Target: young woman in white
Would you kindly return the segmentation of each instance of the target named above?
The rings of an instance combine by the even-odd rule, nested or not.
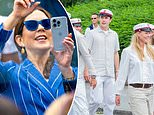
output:
[[[128,90],[129,102],[133,115],[152,115],[153,111],[153,95],[154,73],[154,50],[152,46],[149,41],[150,41],[151,37],[151,31],[152,31],[148,23],[142,23],[135,25],[133,29],[135,31],[134,32],[130,46],[129,46],[123,50],[121,57],[119,73],[118,78],[116,82],[116,105],[120,105],[120,99],[121,91],[123,90],[126,80],[128,81]]]

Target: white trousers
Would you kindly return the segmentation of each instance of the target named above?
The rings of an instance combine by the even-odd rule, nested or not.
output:
[[[132,111],[133,115],[153,115],[153,91],[154,91],[153,87],[149,88],[135,88],[131,86],[128,86],[128,91],[129,101],[130,107]]]
[[[88,105],[86,95],[85,82],[84,78],[78,78],[77,83],[76,92],[75,90],[75,95],[72,106],[68,115],[89,115]]]
[[[154,90],[153,92],[153,115],[154,115]]]
[[[89,106],[89,111],[90,115],[95,115],[96,111],[98,108],[99,107],[103,107],[104,113],[103,111],[104,115],[113,115],[113,111],[115,107],[115,97],[114,90],[115,78],[106,76],[96,76],[97,84],[95,88],[95,89],[88,88],[88,87],[87,85],[87,89],[91,90],[88,92],[87,93],[87,97],[90,97],[88,98]]]

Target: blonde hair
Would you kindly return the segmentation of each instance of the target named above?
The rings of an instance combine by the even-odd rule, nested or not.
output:
[[[154,34],[151,39],[151,45],[154,45]]]
[[[133,46],[133,47],[137,53],[140,60],[143,61],[145,56],[144,53],[144,52],[139,44],[139,39],[137,34],[135,33],[134,33],[131,40],[131,46]],[[152,45],[149,44],[151,43],[147,43],[146,46],[147,52],[150,58],[151,57],[154,61],[154,48],[153,50]]]

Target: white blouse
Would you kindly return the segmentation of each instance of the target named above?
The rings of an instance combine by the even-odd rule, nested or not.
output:
[[[142,61],[139,59],[137,54],[131,46],[130,46],[126,48],[125,48],[122,53],[121,58],[119,72],[118,78],[115,85],[115,92],[116,94],[120,94],[124,87],[126,80],[128,81],[128,84],[139,83],[145,83],[154,84],[154,60],[148,56],[146,49],[145,47],[144,50],[144,54],[145,56],[144,61]]]

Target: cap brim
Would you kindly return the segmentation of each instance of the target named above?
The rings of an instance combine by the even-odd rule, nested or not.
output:
[[[140,31],[150,32],[153,30],[150,28],[143,28],[139,30],[142,30]]]
[[[152,30],[153,29],[149,28],[145,27],[147,28],[142,28],[135,30],[135,32],[142,31],[148,32],[152,32]]]
[[[81,23],[73,23],[73,26],[81,27],[82,26]]]
[[[112,17],[112,15],[108,14],[99,14],[99,16],[105,16]]]

